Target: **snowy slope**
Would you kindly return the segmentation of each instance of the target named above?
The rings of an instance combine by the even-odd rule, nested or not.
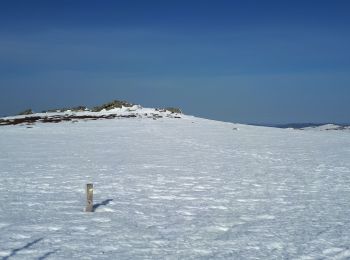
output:
[[[58,124],[36,123],[32,129],[22,125],[0,127],[0,258],[7,259],[325,259],[348,259],[350,255],[350,134],[344,131],[301,131],[238,125],[201,119],[183,115],[181,119],[165,118],[154,120],[147,118],[129,118],[80,122],[62,122]],[[94,182],[96,213],[82,212],[85,205],[84,184]]]

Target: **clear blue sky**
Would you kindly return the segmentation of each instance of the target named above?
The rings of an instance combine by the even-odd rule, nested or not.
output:
[[[238,122],[260,123],[315,122],[350,122],[350,1],[295,1],[249,1],[193,1],[128,1],[63,1],[27,1],[0,1],[0,115],[10,115],[29,107],[39,111],[50,108],[77,105],[93,106],[114,99],[122,99],[152,107],[173,106],[181,107],[186,113],[214,119]]]

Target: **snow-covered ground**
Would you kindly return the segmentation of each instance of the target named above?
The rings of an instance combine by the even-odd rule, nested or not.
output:
[[[348,131],[302,131],[239,125],[184,116],[180,119],[163,118],[155,120],[148,118],[129,118],[91,121],[51,123],[36,123],[32,129],[22,125],[0,127],[0,259],[237,259],[350,259],[350,135]],[[94,182],[96,211],[92,213],[85,213],[85,183]]]

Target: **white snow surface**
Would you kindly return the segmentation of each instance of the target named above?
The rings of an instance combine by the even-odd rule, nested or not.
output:
[[[183,115],[181,119],[165,118],[154,120],[147,118],[138,118],[99,120],[74,123],[66,122],[55,124],[36,123],[32,129],[22,125],[0,127],[0,259],[246,259],[350,259],[350,133],[342,131],[301,131],[249,126],[207,120]],[[86,202],[85,185],[90,182],[94,184],[95,213],[83,212]]]

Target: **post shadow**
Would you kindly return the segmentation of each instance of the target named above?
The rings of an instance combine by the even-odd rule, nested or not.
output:
[[[7,256],[2,258],[2,260],[7,260],[11,257],[15,256],[18,252],[29,248],[34,245],[38,243],[42,240],[44,239],[42,238],[38,238],[40,239],[37,239],[33,241],[28,243],[22,247],[18,248],[12,250],[10,255]]]
[[[92,210],[93,212],[98,208],[102,206],[108,205],[112,200],[113,202],[113,199],[107,199],[105,200],[100,203],[94,204],[93,206],[93,210]]]
[[[50,256],[51,255],[57,252],[59,250],[56,250],[48,252],[43,255],[39,257],[38,256],[38,260],[43,260]]]

